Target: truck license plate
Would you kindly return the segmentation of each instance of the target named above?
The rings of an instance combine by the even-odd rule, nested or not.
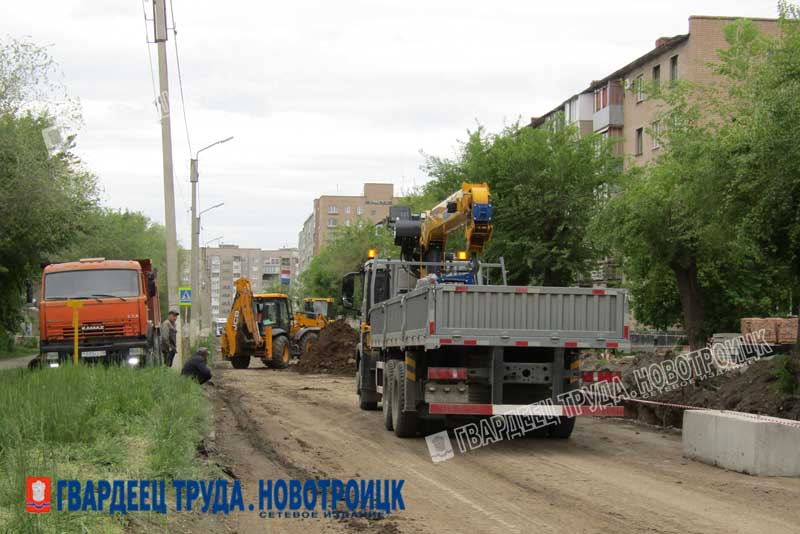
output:
[[[106,355],[106,351],[85,351],[81,353],[81,356],[89,358],[94,357],[101,357]]]

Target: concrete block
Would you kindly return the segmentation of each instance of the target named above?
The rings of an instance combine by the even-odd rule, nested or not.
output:
[[[753,475],[768,476],[800,476],[800,428],[795,421],[774,418],[770,420],[758,419],[751,415],[707,410],[685,410],[683,418],[682,440],[684,456],[719,467]]]

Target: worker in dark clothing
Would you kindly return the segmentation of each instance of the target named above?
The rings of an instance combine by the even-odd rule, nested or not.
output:
[[[209,353],[208,349],[204,347],[200,347],[197,351],[184,365],[181,372],[181,376],[186,376],[196,379],[201,385],[211,380],[212,374],[207,364],[208,357]]]

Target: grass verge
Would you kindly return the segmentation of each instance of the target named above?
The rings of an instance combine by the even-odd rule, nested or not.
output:
[[[123,532],[130,525],[128,517],[97,512],[56,512],[55,481],[59,479],[148,479],[197,478],[207,469],[196,458],[196,445],[205,436],[209,416],[207,402],[198,384],[164,368],[133,369],[122,367],[85,366],[66,366],[56,370],[37,371],[15,370],[0,373],[0,467],[0,532]],[[50,476],[53,482],[51,514],[28,514],[24,509],[26,476]],[[164,516],[153,514],[147,520],[156,523],[166,522]]]

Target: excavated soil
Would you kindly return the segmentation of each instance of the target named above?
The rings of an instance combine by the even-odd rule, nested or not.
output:
[[[800,394],[787,394],[779,392],[777,375],[781,360],[776,357],[756,362],[740,370],[734,370],[722,375],[659,394],[649,399],[654,401],[703,408],[738,411],[796,420],[800,420]],[[583,370],[597,370],[620,371],[627,391],[634,391],[636,387],[632,371],[673,358],[675,354],[668,352],[638,354],[634,356],[608,360],[590,356],[583,360]],[[684,409],[667,406],[654,406],[633,401],[625,403],[626,417],[639,420],[649,424],[681,428]]]
[[[359,334],[343,320],[337,320],[328,324],[326,328],[321,331],[319,338],[309,354],[303,356],[294,368],[300,373],[317,373],[350,374],[354,373],[356,369],[355,362],[356,347],[359,340]]]

